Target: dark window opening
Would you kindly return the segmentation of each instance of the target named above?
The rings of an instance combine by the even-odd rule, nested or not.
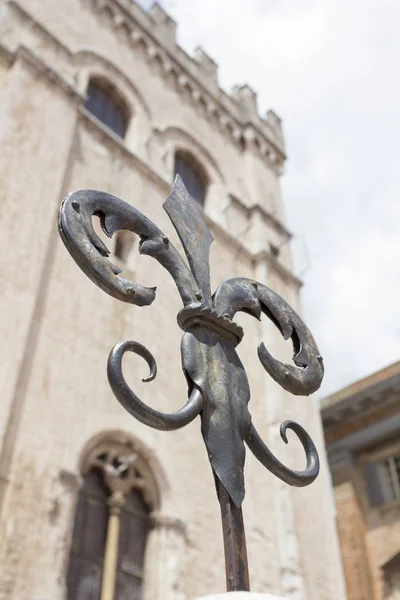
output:
[[[85,108],[110,129],[120,137],[124,138],[126,133],[128,122],[127,116],[128,112],[124,103],[111,88],[108,88],[104,82],[91,81],[88,86],[87,97],[85,104]]]
[[[280,251],[279,247],[271,243],[269,244],[270,248],[270,251],[272,255],[276,258],[278,258],[280,253]]]
[[[133,599],[140,599],[142,586],[145,548],[150,525],[149,510],[140,491],[133,489],[128,496],[121,512],[120,521],[120,529],[115,600]]]
[[[203,206],[205,199],[207,184],[207,180],[205,175],[200,166],[199,167],[193,158],[186,154],[177,153],[175,157],[175,164],[174,175],[179,174],[181,177],[189,193],[194,200]]]
[[[83,485],[80,491],[76,511],[67,576],[67,600],[100,600],[104,557],[107,540],[107,530],[109,514],[108,499],[111,493],[106,486],[101,469],[93,468],[85,475]],[[150,525],[150,510],[140,490],[134,487],[126,494],[119,518],[120,522],[116,571],[115,600],[141,600],[142,591],[145,549]]]
[[[380,463],[383,484],[386,491],[386,496],[389,502],[400,501],[400,454],[395,455],[387,458]]]
[[[76,512],[68,570],[67,579],[68,600],[99,600],[100,596],[102,569],[107,532],[108,513],[107,502],[108,493],[100,470],[92,469],[84,478],[84,482],[80,492]]]
[[[400,501],[400,454],[397,454],[377,462],[367,462],[363,464],[364,476],[366,485],[371,506]]]

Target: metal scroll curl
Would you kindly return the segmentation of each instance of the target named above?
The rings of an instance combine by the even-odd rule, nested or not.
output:
[[[109,355],[107,367],[108,378],[112,389],[115,395],[123,407],[133,416],[141,422],[153,428],[166,431],[179,429],[191,422],[194,418],[198,416],[203,406],[203,399],[200,390],[194,387],[192,390],[186,403],[181,409],[171,414],[163,413],[153,409],[142,402],[138,397],[130,388],[126,382],[122,372],[122,359],[125,352],[130,351],[135,353],[145,359],[149,366],[150,370],[150,375],[141,380],[145,382],[152,381],[155,377],[157,372],[157,368],[155,360],[151,353],[141,344],[133,341],[127,341],[116,344]]]
[[[273,358],[262,342],[258,349],[258,356],[265,369],[280,386],[296,395],[309,395],[320,387],[324,372],[323,361],[311,332],[293,309],[288,305],[284,299],[261,283],[245,278],[232,278],[222,283],[214,293],[213,302],[216,312],[231,320],[238,311],[244,311],[259,319],[262,313],[266,314],[275,324],[285,339],[292,339],[294,351],[293,360],[296,366],[289,365]],[[280,434],[284,442],[288,442],[286,435],[287,428],[293,430],[302,444],[306,455],[307,465],[303,471],[291,470],[281,463],[270,451],[257,432],[252,422],[249,428],[245,442],[260,462],[274,474],[288,484],[301,487],[313,483],[319,472],[319,460],[317,451],[311,438],[304,428],[294,421],[285,421],[281,426]]]
[[[294,350],[293,360],[296,367],[274,359],[268,351],[263,342],[258,349],[258,354],[261,362],[270,376],[286,390],[295,395],[308,395],[314,392],[320,387],[324,373],[323,362],[315,341],[311,333],[302,320],[283,298],[263,284],[247,278],[232,278],[222,283],[217,289],[214,295],[213,302],[217,312],[232,319],[237,311],[243,311],[251,314],[259,319],[262,312],[270,318],[280,331],[285,340],[291,338]]]
[[[262,284],[246,278],[234,278],[223,282],[212,297],[210,289],[209,253],[212,237],[201,215],[178,175],[171,193],[163,205],[179,236],[188,260],[187,265],[168,238],[144,215],[130,205],[109,194],[93,190],[81,190],[71,193],[61,205],[59,224],[60,235],[73,258],[90,279],[103,290],[119,300],[142,306],[151,304],[155,297],[156,287],[146,287],[121,277],[119,269],[108,260],[110,253],[93,228],[92,218],[98,216],[105,234],[110,237],[118,230],[128,230],[140,236],[139,252],[153,257],[169,271],[175,282],[183,303],[183,308],[178,315],[178,323],[184,331],[181,347],[182,366],[188,385],[188,400],[182,408],[171,414],[162,413],[144,404],[126,383],[122,369],[122,358],[129,350],[143,357],[151,371],[144,381],[155,379],[157,369],[155,359],[147,349],[137,342],[129,341],[116,344],[110,354],[107,368],[109,381],[114,394],[127,411],[142,423],[160,430],[173,430],[184,426],[200,414],[203,434],[213,472],[236,506],[240,507],[245,494],[243,471],[245,457],[244,442],[269,470],[288,484],[299,486],[308,485],[318,474],[319,465],[317,452],[309,434],[298,424],[288,420],[281,425],[281,437],[287,443],[286,429],[295,431],[305,451],[308,466],[302,471],[292,471],[275,458],[259,436],[252,422],[248,407],[250,392],[246,374],[235,348],[243,336],[243,331],[233,320],[236,311],[246,311],[259,319],[263,312],[273,321],[286,339],[291,338],[295,349],[294,366],[282,363],[271,356],[264,344],[259,345],[258,354],[263,367],[280,385],[293,394],[307,395],[319,388],[323,374],[323,364],[313,337],[301,319],[281,297]]]
[[[110,295],[122,301],[142,306],[150,305],[155,299],[156,288],[143,286],[121,277],[119,268],[107,259],[111,253],[94,230],[92,220],[94,216],[98,216],[103,230],[110,239],[117,230],[128,230],[140,236],[139,253],[152,256],[170,272],[176,284],[184,305],[192,305],[200,294],[199,288],[191,272],[167,237],[144,215],[135,208],[112,195],[97,190],[79,190],[69,194],[62,204],[59,217],[59,229],[62,240],[78,265],[93,282]],[[142,381],[151,381],[155,378],[157,371],[155,359],[143,345],[133,341],[116,343],[109,356],[107,369],[110,385],[117,399],[128,412],[143,423],[156,429],[169,430],[177,429],[186,425],[200,413],[203,401],[200,391],[194,387],[186,404],[178,412],[171,414],[161,413],[144,404],[128,386],[122,372],[122,359],[125,352],[130,351],[139,355],[146,360],[150,368],[150,375]]]
[[[122,301],[142,306],[150,305],[154,300],[156,288],[143,286],[121,277],[119,269],[108,260],[110,253],[93,228],[92,218],[98,216],[105,233],[110,237],[118,230],[128,230],[140,236],[139,253],[151,256],[167,269],[176,283],[183,305],[177,316],[178,324],[184,332],[181,343],[182,368],[188,385],[187,403],[175,413],[167,414],[149,407],[130,389],[123,375],[122,363],[125,352],[134,352],[146,361],[151,373],[142,381],[153,381],[157,372],[156,361],[150,352],[138,342],[129,341],[116,344],[109,355],[107,369],[109,382],[116,397],[124,408],[140,422],[159,430],[173,430],[185,426],[200,414],[202,434],[215,479],[222,518],[228,591],[250,590],[241,504],[245,496],[244,467],[246,444],[261,463],[280,479],[291,485],[302,486],[310,484],[318,474],[319,462],[315,445],[303,427],[292,421],[282,423],[280,432],[282,440],[287,443],[286,430],[292,430],[303,445],[307,462],[304,471],[290,470],[274,456],[257,432],[248,409],[250,390],[245,370],[236,351],[244,330],[232,320],[237,311],[245,311],[260,319],[262,312],[273,321],[286,339],[291,338],[294,346],[294,366],[283,363],[272,357],[264,344],[259,345],[258,355],[264,368],[278,384],[293,394],[307,395],[319,388],[323,374],[323,364],[313,337],[301,319],[281,297],[262,284],[250,279],[236,278],[225,281],[211,294],[209,262],[209,250],[213,239],[196,204],[187,191],[181,179],[177,175],[171,193],[163,205],[180,239],[187,258],[186,263],[167,237],[146,217],[132,206],[109,194],[92,190],[75,191],[65,199],[60,209],[59,226],[60,235],[72,257],[91,280],[108,294]]]
[[[70,193],[62,203],[59,218],[59,233],[68,250],[78,265],[92,281],[107,293],[122,301],[142,306],[149,305],[154,301],[156,289],[137,284],[119,276],[120,270],[107,259],[111,253],[93,229],[92,216],[99,216],[103,231],[110,238],[119,230],[128,230],[140,236],[139,253],[153,257],[170,272],[177,286],[184,305],[194,302],[199,289],[191,272],[171,242],[148,218],[135,208],[116,197],[100,191],[85,189]]]

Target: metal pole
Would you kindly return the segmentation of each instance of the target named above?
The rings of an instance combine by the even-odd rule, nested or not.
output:
[[[291,420],[281,424],[281,438],[287,443],[286,430],[291,429],[303,445],[307,462],[305,470],[295,471],[287,467],[276,458],[258,434],[249,411],[250,389],[245,370],[236,352],[236,346],[242,341],[243,329],[232,319],[239,310],[259,318],[262,312],[274,322],[285,339],[291,338],[294,350],[293,365],[283,363],[273,358],[263,343],[258,348],[259,361],[272,378],[286,390],[297,395],[308,395],[319,389],[324,371],[322,358],[310,331],[284,299],[264,285],[249,278],[236,277],[222,282],[212,295],[210,284],[209,251],[213,238],[181,178],[177,176],[171,193],[163,205],[178,234],[188,260],[187,264],[168,238],[146,217],[132,206],[108,194],[92,190],[80,190],[72,193],[64,201],[60,211],[59,230],[66,247],[82,270],[102,289],[117,299],[140,306],[152,304],[156,288],[143,286],[119,277],[120,269],[108,262],[109,251],[94,231],[91,220],[94,215],[100,216],[102,227],[110,238],[117,230],[128,230],[140,236],[139,253],[151,256],[167,269],[175,281],[184,306],[177,315],[178,324],[184,332],[181,345],[182,366],[188,385],[188,400],[176,413],[166,414],[144,404],[126,382],[122,368],[123,354],[128,351],[138,354],[149,364],[150,374],[142,381],[153,381],[157,372],[156,361],[147,348],[135,341],[117,343],[110,353],[107,369],[109,382],[116,397],[124,408],[139,421],[153,428],[166,431],[184,427],[199,415],[202,423],[202,433],[215,479],[221,509],[228,591],[246,591],[250,590],[244,527],[241,506],[245,494],[244,479],[245,443],[265,467],[287,484],[297,486],[309,485],[318,476],[319,460],[314,443],[304,428]]]
[[[250,591],[249,571],[248,566],[246,541],[242,511],[241,507],[237,508],[218,479],[216,479],[217,492],[221,510],[226,572],[226,581],[227,591]]]

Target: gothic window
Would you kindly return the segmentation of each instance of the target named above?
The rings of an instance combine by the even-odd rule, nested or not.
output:
[[[174,175],[179,174],[181,177],[189,193],[196,202],[203,206],[204,204],[207,186],[207,179],[203,170],[191,156],[185,153],[178,152],[175,156],[175,162]]]
[[[107,449],[104,445],[93,452],[87,464],[77,504],[67,576],[67,600],[99,600],[103,590],[107,589],[113,600],[141,600],[142,594],[144,556],[148,532],[150,527],[150,512],[152,508],[152,502],[148,494],[147,474],[143,472],[139,456],[128,447],[112,443]],[[116,564],[114,558],[117,554]]]
[[[103,81],[91,80],[87,90],[87,98],[85,104],[85,108],[110,129],[121,138],[125,138],[128,122],[128,110],[123,101],[112,88],[110,85]]]

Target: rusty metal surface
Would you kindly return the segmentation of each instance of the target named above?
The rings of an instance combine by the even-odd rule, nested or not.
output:
[[[188,384],[188,400],[181,409],[172,414],[159,412],[144,404],[127,384],[122,371],[122,356],[129,351],[138,354],[148,363],[150,372],[144,381],[153,381],[157,372],[156,362],[149,350],[136,341],[119,342],[111,351],[107,366],[109,382],[116,397],[128,412],[143,423],[157,429],[170,430],[183,427],[200,414],[202,432],[212,469],[217,480],[217,489],[222,511],[228,590],[249,589],[246,551],[241,506],[245,493],[243,471],[245,456],[245,443],[265,467],[288,484],[298,486],[309,485],[318,476],[319,460],[315,446],[307,432],[297,422],[285,421],[281,427],[281,437],[287,444],[286,431],[291,428],[302,443],[306,458],[306,467],[301,471],[290,470],[274,456],[257,433],[248,408],[250,391],[246,373],[235,349],[243,337],[243,329],[232,320],[238,311],[244,311],[259,319],[262,313],[273,321],[285,339],[291,338],[294,350],[294,366],[283,363],[272,357],[264,344],[259,345],[258,354],[261,363],[270,376],[289,392],[299,395],[307,395],[319,388],[323,375],[323,362],[311,333],[301,319],[281,297],[259,282],[244,278],[235,278],[222,282],[212,296],[210,288],[209,253],[212,238],[195,203],[189,195],[181,179],[177,175],[171,194],[163,205],[181,239],[189,264],[189,268],[170,241],[153,223],[137,210],[114,196],[93,190],[80,190],[69,195],[61,205],[59,225],[60,235],[73,258],[90,279],[109,294],[120,300],[141,306],[151,304],[155,297],[156,288],[145,287],[120,277],[120,271],[108,260],[109,252],[93,229],[92,216],[99,215],[104,232],[110,237],[118,230],[127,229],[140,236],[139,252],[153,257],[169,271],[175,281],[184,306],[177,316],[178,323],[184,332],[181,344],[182,367]]]
[[[220,504],[223,534],[224,549],[226,568],[226,583],[227,591],[250,591],[250,583],[245,532],[242,511],[241,507],[237,507],[232,500],[220,481],[216,478],[216,483],[218,499]]]

